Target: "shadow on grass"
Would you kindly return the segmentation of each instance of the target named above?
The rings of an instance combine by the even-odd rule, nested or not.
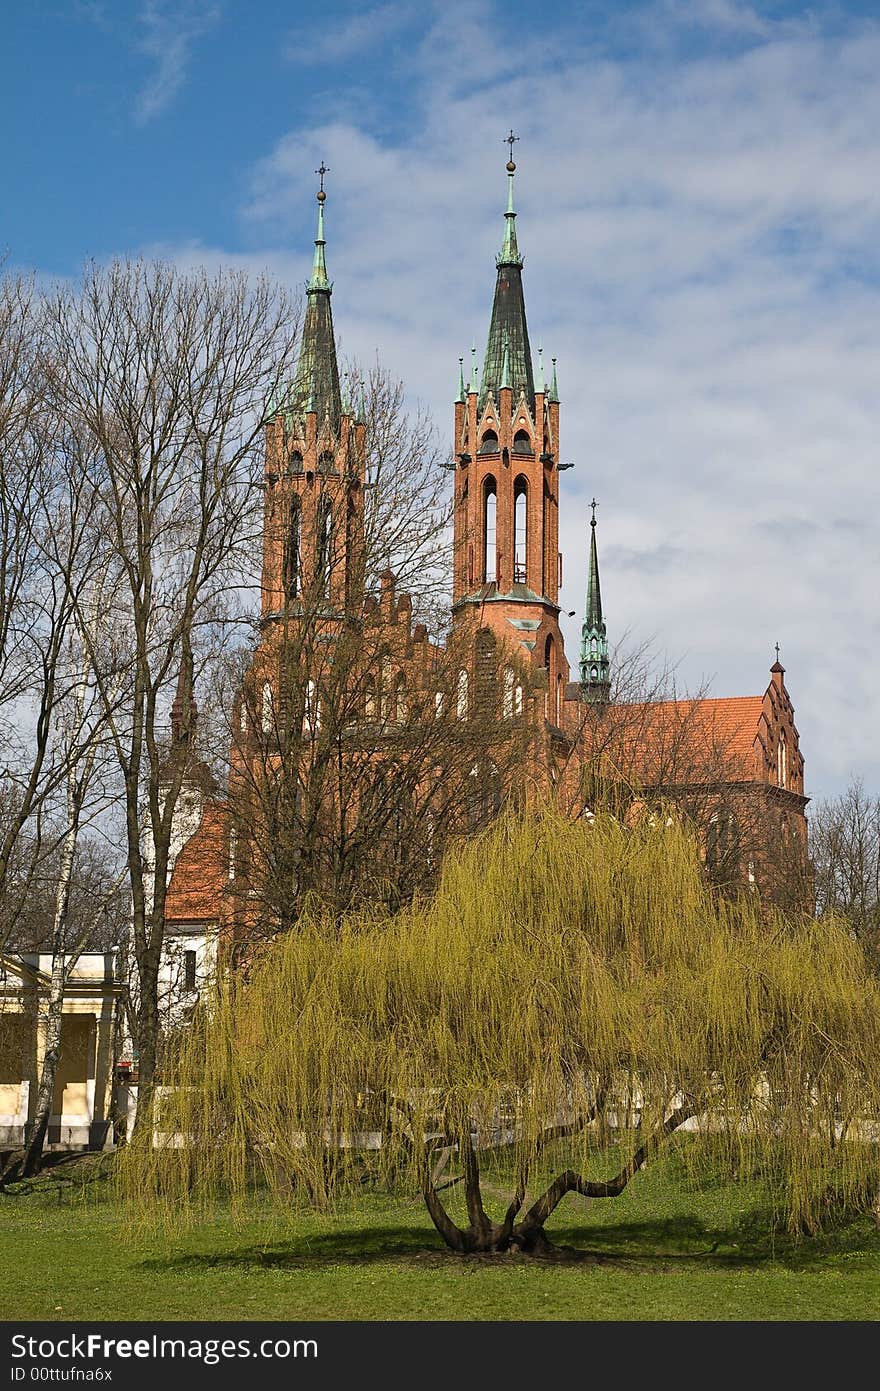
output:
[[[475,1266],[494,1267],[514,1262],[526,1265],[590,1264],[619,1269],[653,1271],[694,1268],[754,1270],[773,1265],[801,1271],[826,1268],[831,1257],[859,1255],[867,1262],[876,1261],[880,1242],[874,1241],[866,1224],[857,1223],[821,1238],[796,1242],[786,1237],[769,1238],[766,1214],[754,1212],[737,1225],[722,1229],[710,1227],[691,1215],[587,1227],[567,1226],[548,1233],[559,1250],[554,1260],[517,1253],[462,1256],[448,1250],[437,1235],[423,1226],[382,1226],[334,1231],[264,1244],[251,1243],[232,1249],[182,1253],[141,1261],[141,1268],[165,1272],[214,1268],[311,1269],[339,1265],[360,1266],[386,1262],[466,1268]]]

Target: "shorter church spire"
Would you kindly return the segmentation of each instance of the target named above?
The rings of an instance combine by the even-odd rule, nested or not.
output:
[[[323,182],[327,169],[323,162],[317,172],[320,177],[320,187],[316,196],[318,204],[318,223],[312,275],[307,284],[307,302],[298,362],[290,402],[290,414],[296,419],[313,412],[317,415],[319,430],[327,420],[332,433],[336,434],[339,428],[342,406],[331,305],[332,282],[328,279],[325,260],[324,207],[326,199]]]
[[[584,699],[592,703],[604,703],[608,701],[610,692],[610,665],[606,629],[602,609],[596,536],[596,503],[595,497],[592,501],[591,535],[585,618],[582,628],[582,637],[580,659],[580,681]]]

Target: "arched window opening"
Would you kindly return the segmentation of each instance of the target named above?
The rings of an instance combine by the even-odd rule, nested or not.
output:
[[[516,684],[515,681],[515,674],[512,668],[508,667],[504,669],[503,680],[503,715],[505,719],[511,719],[514,715],[514,705]]]
[[[561,673],[558,673],[556,679],[556,692],[554,718],[554,722],[558,728],[561,726],[561,721],[564,695],[563,686],[563,679]]]
[[[498,438],[497,433],[490,429],[485,431],[482,437],[479,450],[479,454],[494,454],[498,453]]]
[[[235,879],[236,875],[237,845],[237,831],[235,827],[230,828],[229,843],[228,872],[228,879],[231,881]]]
[[[333,520],[331,503],[325,497],[319,505],[317,524],[316,567],[316,575],[318,591],[324,597],[328,595],[333,561],[332,550]]]
[[[780,737],[777,747],[777,780],[778,786],[785,788],[787,785],[787,750],[784,732]]]
[[[517,684],[514,688],[513,703],[513,711],[514,717],[521,717],[523,713],[523,688],[521,684]]]
[[[403,673],[398,673],[394,697],[394,718],[399,723],[404,723],[408,720],[409,712],[405,679]]]
[[[514,491],[514,582],[525,583],[527,578],[528,509],[528,484],[524,477],[520,477],[515,480]]]
[[[301,473],[303,470],[303,455],[299,450],[295,449],[291,452],[289,459],[289,473]]]
[[[274,727],[274,701],[271,683],[266,682],[262,688],[261,711],[261,724],[263,733],[271,733]]]
[[[435,719],[439,719],[442,718],[444,706],[444,699],[442,691],[435,691],[434,703]]]
[[[739,852],[740,834],[738,822],[733,813],[727,808],[721,808],[712,814],[708,826],[706,848],[706,865],[712,875],[729,883],[737,874],[739,867]]]
[[[483,509],[484,555],[483,582],[497,582],[497,489],[495,480],[490,476],[485,479],[483,487]]]
[[[462,719],[466,719],[468,715],[468,699],[469,695],[468,686],[468,671],[462,668],[458,673],[456,693],[456,710],[457,718]]]
[[[330,472],[335,470],[335,456],[333,452],[329,450],[323,450],[319,456],[317,465],[320,472]]]
[[[375,718],[376,712],[376,691],[375,682],[372,676],[367,676],[365,683],[365,696],[364,701],[365,717],[369,720]]]
[[[320,703],[317,688],[315,681],[310,679],[307,683],[304,717],[304,730],[310,734],[315,732],[320,726]]]
[[[246,699],[242,699],[239,715],[239,727],[242,734],[248,733],[248,711]]]
[[[301,545],[300,502],[298,496],[291,499],[283,559],[283,587],[286,600],[294,599],[298,592],[301,558],[300,549]]]
[[[553,687],[554,645],[552,635],[548,634],[545,642],[544,657],[544,666],[547,673],[547,684],[544,696],[544,719],[551,719],[551,700],[553,696]]]
[[[513,453],[517,455],[531,455],[533,452],[531,440],[529,435],[525,430],[520,430],[515,433],[513,444]]]
[[[466,791],[466,815],[469,830],[474,831],[484,826],[498,815],[501,809],[502,799],[501,779],[496,765],[490,759],[474,765],[468,775]]]

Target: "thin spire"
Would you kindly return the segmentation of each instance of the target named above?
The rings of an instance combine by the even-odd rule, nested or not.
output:
[[[505,215],[505,232],[501,250],[496,260],[498,265],[514,265],[522,267],[523,262],[518,250],[515,222],[516,216],[514,201],[514,180],[516,165],[512,157],[513,143],[519,139],[511,130],[505,141],[510,147],[510,156],[506,166],[508,177],[508,200]]]
[[[606,629],[602,609],[596,534],[597,523],[596,512],[597,502],[595,498],[591,502],[592,511],[590,551],[585,618],[582,628],[582,637],[580,657],[580,680],[584,698],[591,703],[603,703],[608,701],[610,689],[610,665]]]
[[[516,166],[511,156],[507,163],[508,185],[508,203],[505,215],[505,235],[501,251],[496,258],[497,271],[495,292],[482,374],[479,402],[481,410],[491,394],[497,399],[503,371],[505,348],[508,354],[508,383],[517,395],[523,393],[530,410],[534,410],[535,389],[522,286],[522,259],[519,254],[516,236],[513,182]],[[512,130],[505,141],[511,150],[517,138]]]
[[[459,379],[458,394],[456,398],[456,403],[464,403],[466,399],[466,392],[463,374],[463,356],[459,356]]]
[[[318,222],[312,275],[307,288],[309,292],[320,290],[332,293],[332,285],[327,276],[325,257],[324,214],[324,204],[326,200],[326,194],[323,185],[324,175],[330,171],[322,162],[320,168],[315,171],[320,177],[320,187],[316,196],[318,203]]]
[[[476,359],[476,345],[472,341],[471,354],[471,367],[470,390],[477,393],[478,387],[478,371]]]
[[[539,343],[538,354],[538,379],[535,390],[539,393],[543,393],[545,389],[543,365],[543,346]]]
[[[551,384],[548,397],[549,401],[555,403],[559,402],[556,365],[557,359],[553,356],[552,361],[553,370]]]
[[[291,398],[290,412],[295,418],[311,412],[317,413],[319,426],[328,419],[332,434],[337,432],[342,411],[342,404],[331,305],[332,282],[328,279],[325,260],[324,205],[327,197],[324,187],[324,177],[329,171],[323,162],[316,172],[320,178],[320,186],[316,196],[318,204],[318,224],[312,275],[307,284],[307,303],[298,362]]]

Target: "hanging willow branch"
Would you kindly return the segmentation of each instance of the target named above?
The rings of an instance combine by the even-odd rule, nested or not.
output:
[[[857,942],[834,920],[785,919],[750,895],[732,903],[711,896],[701,877],[696,847],[684,828],[660,816],[629,828],[604,815],[588,825],[547,812],[503,820],[448,855],[435,897],[390,917],[363,913],[326,923],[317,909],[253,961],[247,975],[229,979],[181,1042],[156,1144],[136,1143],[122,1158],[120,1181],[139,1211],[174,1220],[208,1210],[219,1195],[240,1202],[265,1183],[286,1203],[325,1204],[370,1184],[419,1192],[442,1239],[455,1251],[547,1250],[545,1225],[567,1192],[608,1199],[624,1191],[651,1153],[684,1123],[713,1138],[682,1147],[696,1179],[702,1163],[727,1160],[732,1172],[746,1172],[771,1150],[771,1193],[778,1215],[795,1230],[819,1221],[830,1187],[844,1205],[869,1192],[877,1176],[877,1118],[880,1114],[880,991]],[[438,1149],[449,1150],[455,1182],[441,1194],[432,1172]],[[502,1182],[511,1194],[493,1211]]]

